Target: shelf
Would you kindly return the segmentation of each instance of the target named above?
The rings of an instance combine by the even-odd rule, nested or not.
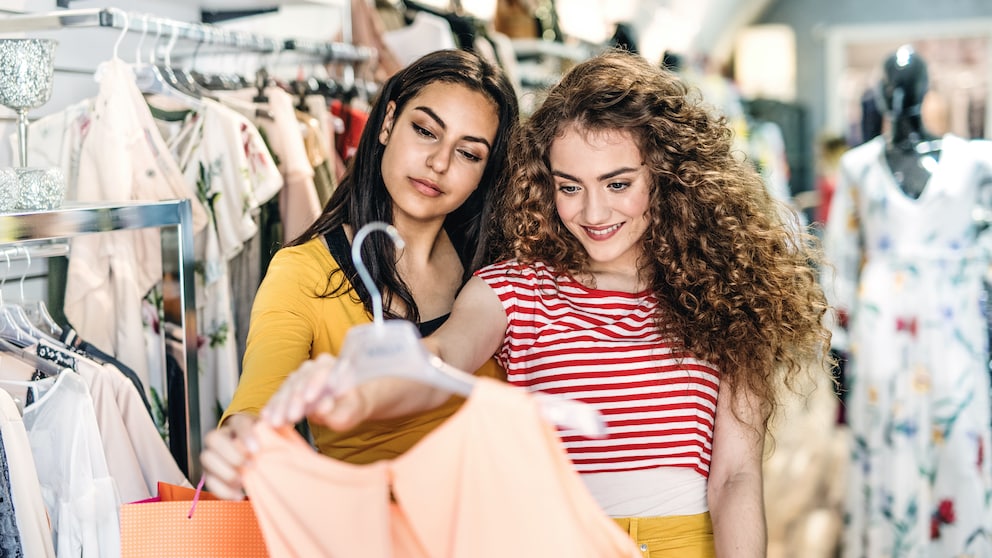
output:
[[[133,203],[68,204],[53,211],[34,211],[0,214],[0,243],[65,238],[81,234],[154,227],[173,226],[183,224],[183,210],[189,211],[188,200],[176,201]]]

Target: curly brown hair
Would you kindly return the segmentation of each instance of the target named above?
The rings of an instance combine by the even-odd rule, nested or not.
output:
[[[822,324],[827,305],[815,271],[820,259],[815,237],[802,232],[794,215],[773,199],[753,166],[732,150],[732,132],[724,118],[703,104],[700,94],[671,72],[651,65],[640,56],[613,50],[576,65],[548,93],[545,102],[524,122],[512,147],[513,175],[500,213],[511,256],[525,262],[541,261],[573,276],[588,276],[588,255],[558,217],[549,158],[550,144],[570,127],[588,134],[621,129],[631,134],[653,179],[650,196],[649,227],[642,239],[644,252],[638,271],[659,299],[658,324],[693,355],[715,364],[735,394],[743,386],[760,400],[767,418],[778,402],[777,388],[783,371],[787,384],[812,363],[827,363],[830,332]]]

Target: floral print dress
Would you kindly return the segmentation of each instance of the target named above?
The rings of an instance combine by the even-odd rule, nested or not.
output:
[[[989,250],[992,229],[974,215],[992,199],[992,144],[945,135],[940,159],[919,199],[910,198],[899,187],[885,161],[885,141],[881,136],[846,153],[823,239],[829,265],[823,271],[824,286],[839,316],[834,345],[848,354],[846,406],[851,435],[843,552],[844,557],[992,557],[992,471],[989,458],[992,411],[990,407],[989,324],[985,311],[985,278],[990,267]]]
[[[209,99],[203,99],[198,109],[175,111],[183,117],[173,122],[158,120],[157,124],[182,170],[190,189],[207,209],[210,224],[195,239],[195,280],[198,330],[199,414],[201,437],[214,429],[223,411],[231,401],[240,375],[240,364],[237,352],[233,305],[243,293],[233,293],[228,264],[259,231],[253,215],[260,206],[277,195],[283,184],[281,175],[257,128],[240,114]],[[166,104],[167,99],[152,98],[150,102]],[[169,111],[157,110],[162,116]]]

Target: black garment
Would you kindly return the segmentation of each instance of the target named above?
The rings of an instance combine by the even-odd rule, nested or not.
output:
[[[166,382],[167,396],[169,403],[167,412],[168,416],[167,424],[170,425],[168,438],[170,451],[184,475],[188,476],[190,471],[187,459],[187,433],[184,428],[174,429],[170,427],[174,425],[182,426],[187,424],[185,408],[186,395],[185,378],[185,370],[176,357],[166,350]]]

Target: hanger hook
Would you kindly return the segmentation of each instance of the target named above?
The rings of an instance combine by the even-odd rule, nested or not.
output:
[[[156,26],[156,35],[154,44],[152,52],[149,59],[150,64],[156,65],[158,61],[158,51],[160,46],[159,43],[161,39],[163,30],[162,25],[162,20],[157,18],[156,18],[155,22]]]
[[[207,33],[206,29],[202,29],[200,34],[196,38],[196,43],[190,59],[189,66],[191,71],[195,69],[196,65],[197,57],[201,47],[207,39]]]
[[[178,37],[178,27],[174,26],[173,25],[169,41],[167,44],[165,53],[164,58],[164,63],[166,67],[172,67],[171,57],[172,51],[176,44]]]
[[[113,12],[120,16],[123,20],[123,26],[113,46],[113,55],[114,59],[119,59],[119,49],[125,36],[129,30],[129,17],[127,12],[119,9],[111,8]]]
[[[27,300],[25,293],[25,282],[26,276],[29,271],[31,264],[30,250],[26,247],[18,247],[18,250],[23,250],[26,263],[24,270],[20,278],[19,285],[20,300],[22,304]]]
[[[135,56],[135,64],[138,65],[144,63],[141,55],[141,50],[148,31],[148,14],[141,14],[142,26],[142,32],[136,45]]]
[[[402,249],[404,242],[397,229],[393,226],[380,221],[374,221],[362,226],[355,235],[352,246],[352,258],[361,279],[372,298],[374,324],[383,324],[382,309],[382,298],[380,292],[363,261],[361,253],[361,246],[366,237],[375,230],[386,232],[391,237],[397,248]]]
[[[3,288],[5,287],[6,281],[11,269],[11,261],[9,251],[9,249],[4,249],[3,254],[6,260],[7,266],[7,272],[3,274],[0,278],[0,306],[3,306],[4,301],[3,298]]]

